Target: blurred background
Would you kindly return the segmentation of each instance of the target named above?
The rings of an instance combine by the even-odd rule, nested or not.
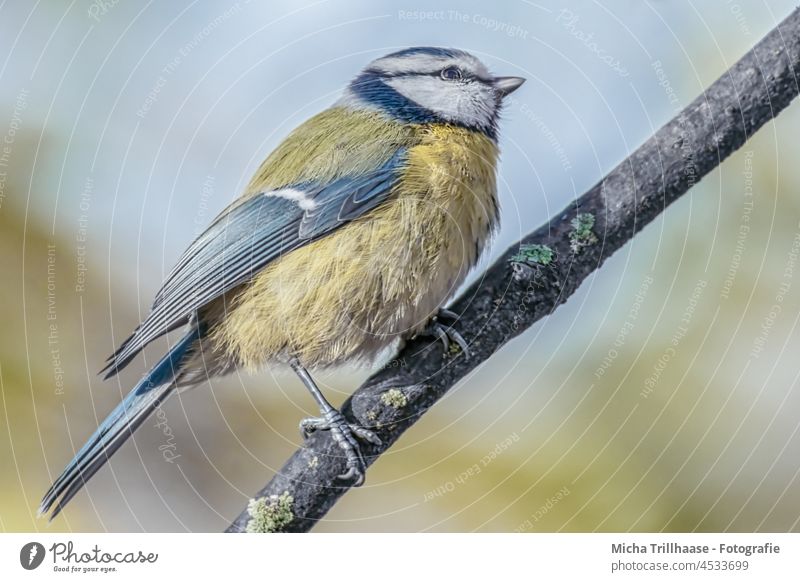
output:
[[[501,129],[502,163],[500,171],[503,228],[480,268],[597,181],[702,91],[793,9],[794,0],[554,2],[320,1],[139,3],[124,0],[0,4],[0,274],[0,531],[221,531],[301,442],[296,423],[317,410],[294,375],[276,369],[213,381],[166,403],[160,416],[151,418],[52,524],[36,519],[37,504],[54,477],[164,347],[156,346],[111,382],[96,376],[105,359],[143,317],[160,282],[184,248],[239,191],[266,154],[299,122],[328,106],[351,77],[370,59],[408,45],[458,46],[478,54],[496,73],[529,78],[507,107]],[[800,531],[800,389],[798,385],[800,278],[795,272],[800,244],[799,104],[794,104],[606,263],[564,306],[509,345],[458,386],[371,468],[365,487],[347,494],[315,531]],[[369,370],[346,369],[318,377],[337,404],[369,375]]]

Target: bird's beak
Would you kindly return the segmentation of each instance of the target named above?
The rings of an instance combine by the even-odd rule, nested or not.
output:
[[[508,76],[506,77],[495,77],[493,84],[495,90],[499,93],[501,97],[505,97],[520,87],[524,83],[526,79],[521,77]]]

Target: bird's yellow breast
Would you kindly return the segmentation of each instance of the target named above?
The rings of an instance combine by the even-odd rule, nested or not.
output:
[[[495,171],[497,152],[495,142],[476,132],[447,125],[416,126],[416,145],[409,147],[406,165],[389,199],[371,212],[316,241],[290,253],[268,266],[228,304],[227,316],[215,332],[214,339],[236,361],[251,368],[268,361],[295,354],[306,366],[335,365],[354,358],[370,358],[399,337],[406,337],[419,331],[461,284],[492,233],[498,217]]]

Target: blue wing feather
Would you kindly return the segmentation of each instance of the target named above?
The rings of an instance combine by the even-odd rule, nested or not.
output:
[[[340,226],[361,216],[387,199],[392,191],[405,160],[406,150],[401,148],[385,163],[374,171],[360,176],[343,177],[326,184],[304,183],[284,187],[305,193],[315,204],[313,208],[303,209],[292,200],[263,194],[255,195],[233,204],[216,219],[185,252],[158,292],[151,311],[146,319],[109,359],[103,371],[110,378],[131,361],[149,342],[169,331],[187,323],[194,313],[200,308],[247,281],[277,258],[333,231]]]

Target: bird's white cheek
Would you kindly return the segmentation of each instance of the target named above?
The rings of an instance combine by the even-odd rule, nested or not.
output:
[[[408,77],[389,78],[386,83],[400,94],[421,106],[437,113],[453,115],[457,110],[455,101],[460,97],[457,85],[445,83],[435,77],[427,76],[412,76]]]
[[[483,91],[478,85],[465,85],[460,83],[443,81],[437,77],[426,76],[393,78],[386,81],[396,91],[413,102],[451,121],[464,124],[485,127],[490,124],[494,106],[494,97],[487,91]]]

